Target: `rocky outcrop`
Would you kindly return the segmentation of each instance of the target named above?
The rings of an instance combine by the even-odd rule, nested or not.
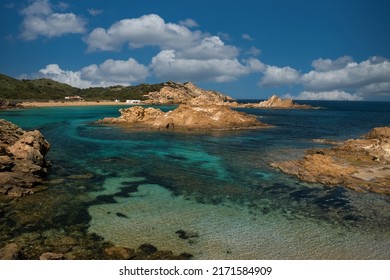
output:
[[[4,100],[0,100],[0,110],[13,109],[24,108],[21,103],[15,102]]]
[[[125,109],[120,109],[121,116],[117,118],[108,118],[98,121],[98,123],[109,124],[124,124],[136,128],[168,129],[183,130],[220,130],[243,129],[265,127],[269,126],[258,120],[256,116],[248,115],[244,113],[238,112],[224,106],[217,106],[213,105],[207,106],[197,106],[181,105],[177,109],[165,113],[159,109],[151,108],[145,108],[138,106],[132,107]]]
[[[366,190],[379,193],[390,195],[390,127],[374,128],[371,132],[359,139],[348,140],[341,144],[329,149],[311,149],[303,159],[273,163],[271,165],[278,168],[286,173],[295,175],[300,179],[309,182],[315,182],[327,185],[343,185],[351,189],[358,191],[362,191]]]
[[[5,120],[0,119],[0,194],[18,197],[34,192],[30,189],[41,182],[43,176],[47,174],[49,164],[44,158],[50,148],[50,144],[45,139],[43,135],[37,130],[26,132],[14,124]]]
[[[150,92],[146,95],[147,99],[144,103],[153,104],[180,104],[203,105],[207,104],[222,105],[228,105],[230,101],[234,100],[230,97],[225,95],[219,92],[211,90],[205,90],[198,87],[191,82],[183,83],[171,82],[167,82],[160,90],[156,91]]]
[[[272,95],[269,99],[256,104],[256,103],[243,104],[243,107],[252,108],[261,108],[280,109],[312,109],[317,108],[310,105],[302,104],[297,104],[291,99],[282,99],[276,95]]]

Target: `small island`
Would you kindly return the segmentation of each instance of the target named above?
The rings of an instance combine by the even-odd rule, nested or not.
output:
[[[145,108],[138,106],[125,109],[120,109],[121,116],[117,118],[104,118],[97,123],[106,124],[121,124],[130,127],[137,128],[183,130],[225,130],[248,129],[269,127],[270,126],[259,121],[256,116],[249,115],[244,113],[235,111],[225,106],[210,105],[198,106],[192,106],[183,104],[174,110],[165,113],[159,109],[151,108]]]
[[[390,195],[390,126],[375,128],[361,139],[354,139],[348,140],[341,144],[329,149],[313,149],[309,150],[304,158],[299,160],[277,162],[270,165],[277,168],[288,174],[292,174],[304,181],[332,186],[341,185],[356,191],[368,191]]]
[[[251,108],[272,109],[318,109],[318,107],[314,107],[310,105],[304,104],[299,104],[295,103],[292,99],[283,99],[277,96],[278,95],[274,95],[269,98],[269,99],[262,101],[258,103],[250,103],[237,105],[240,107]]]

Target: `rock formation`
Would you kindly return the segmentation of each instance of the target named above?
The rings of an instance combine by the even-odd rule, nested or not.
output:
[[[252,108],[263,108],[282,109],[312,109],[317,108],[310,105],[302,104],[298,104],[294,103],[292,99],[282,99],[276,95],[272,95],[269,99],[256,104],[248,103],[250,104],[244,104],[243,107]]]
[[[225,106],[218,106],[214,105],[206,106],[191,106],[182,104],[177,109],[165,113],[159,109],[151,108],[145,108],[138,106],[132,107],[125,109],[120,109],[121,116],[117,118],[105,118],[97,123],[110,124],[125,124],[132,127],[137,128],[192,130],[220,130],[243,129],[265,127],[269,126],[259,121],[255,116],[235,111]]]
[[[49,163],[43,158],[50,149],[50,145],[39,131],[35,130],[26,132],[14,124],[5,120],[0,119],[0,194],[4,194],[17,197],[32,193],[31,188],[41,182],[42,176],[47,175]]]
[[[222,94],[222,93],[215,91],[202,89],[190,82],[184,83],[185,84],[174,82],[166,82],[162,88],[158,91],[149,92],[147,95],[148,100],[144,102],[151,104],[178,104],[191,103],[191,105],[202,105],[206,104],[223,105],[228,105],[230,101],[234,100],[230,97]]]
[[[362,191],[366,190],[379,193],[390,195],[390,127],[375,128],[361,139],[348,140],[341,144],[329,149],[313,149],[309,150],[307,155],[301,160],[285,161],[270,164],[286,173],[295,175],[300,179],[309,182],[315,182],[327,185],[343,185],[351,189],[358,191]]]

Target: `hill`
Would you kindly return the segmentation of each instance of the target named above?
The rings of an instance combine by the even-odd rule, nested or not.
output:
[[[114,86],[105,88],[101,87],[82,89],[76,88],[69,85],[48,79],[24,80],[26,79],[20,80],[4,75],[0,74],[0,100],[63,100],[67,96],[80,95],[83,99],[92,101],[99,100],[113,100],[118,99],[122,100],[131,99],[137,99],[144,100],[146,95],[150,92],[159,91],[163,86],[163,84],[142,84],[135,86],[130,86],[126,87],[122,86]]]
[[[51,100],[58,101],[63,101],[66,96],[78,96],[87,101],[110,100],[112,101],[117,99],[123,101],[130,99],[141,100],[151,104],[174,104],[189,103],[193,105],[206,104],[216,104],[225,105],[234,99],[214,90],[205,90],[198,87],[190,82],[185,83],[181,83],[169,81],[164,83],[154,84],[142,84],[134,86],[95,87],[84,89],[76,88],[69,85],[48,79],[25,80],[20,80],[4,75],[0,75],[0,100],[17,101],[47,101]]]

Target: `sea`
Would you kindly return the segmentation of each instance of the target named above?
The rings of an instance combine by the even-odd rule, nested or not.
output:
[[[255,115],[263,122],[273,126],[269,128],[232,131],[159,131],[136,130],[120,126],[95,124],[97,119],[119,116],[118,106],[62,107],[36,108],[0,111],[0,117],[13,122],[26,130],[39,129],[52,146],[46,157],[53,165],[41,191],[34,195],[0,203],[0,244],[23,239],[28,243],[54,232],[83,230],[117,246],[137,248],[142,244],[151,244],[161,250],[168,250],[178,254],[185,252],[200,260],[248,259],[390,259],[390,196],[367,192],[359,193],[340,186],[333,187],[303,182],[270,166],[272,162],[303,158],[307,149],[331,146],[312,140],[321,139],[341,141],[362,136],[375,127],[390,125],[390,102],[303,101],[321,109],[297,110],[256,109],[242,108],[236,110]],[[165,111],[172,110],[176,106],[155,106]]]

